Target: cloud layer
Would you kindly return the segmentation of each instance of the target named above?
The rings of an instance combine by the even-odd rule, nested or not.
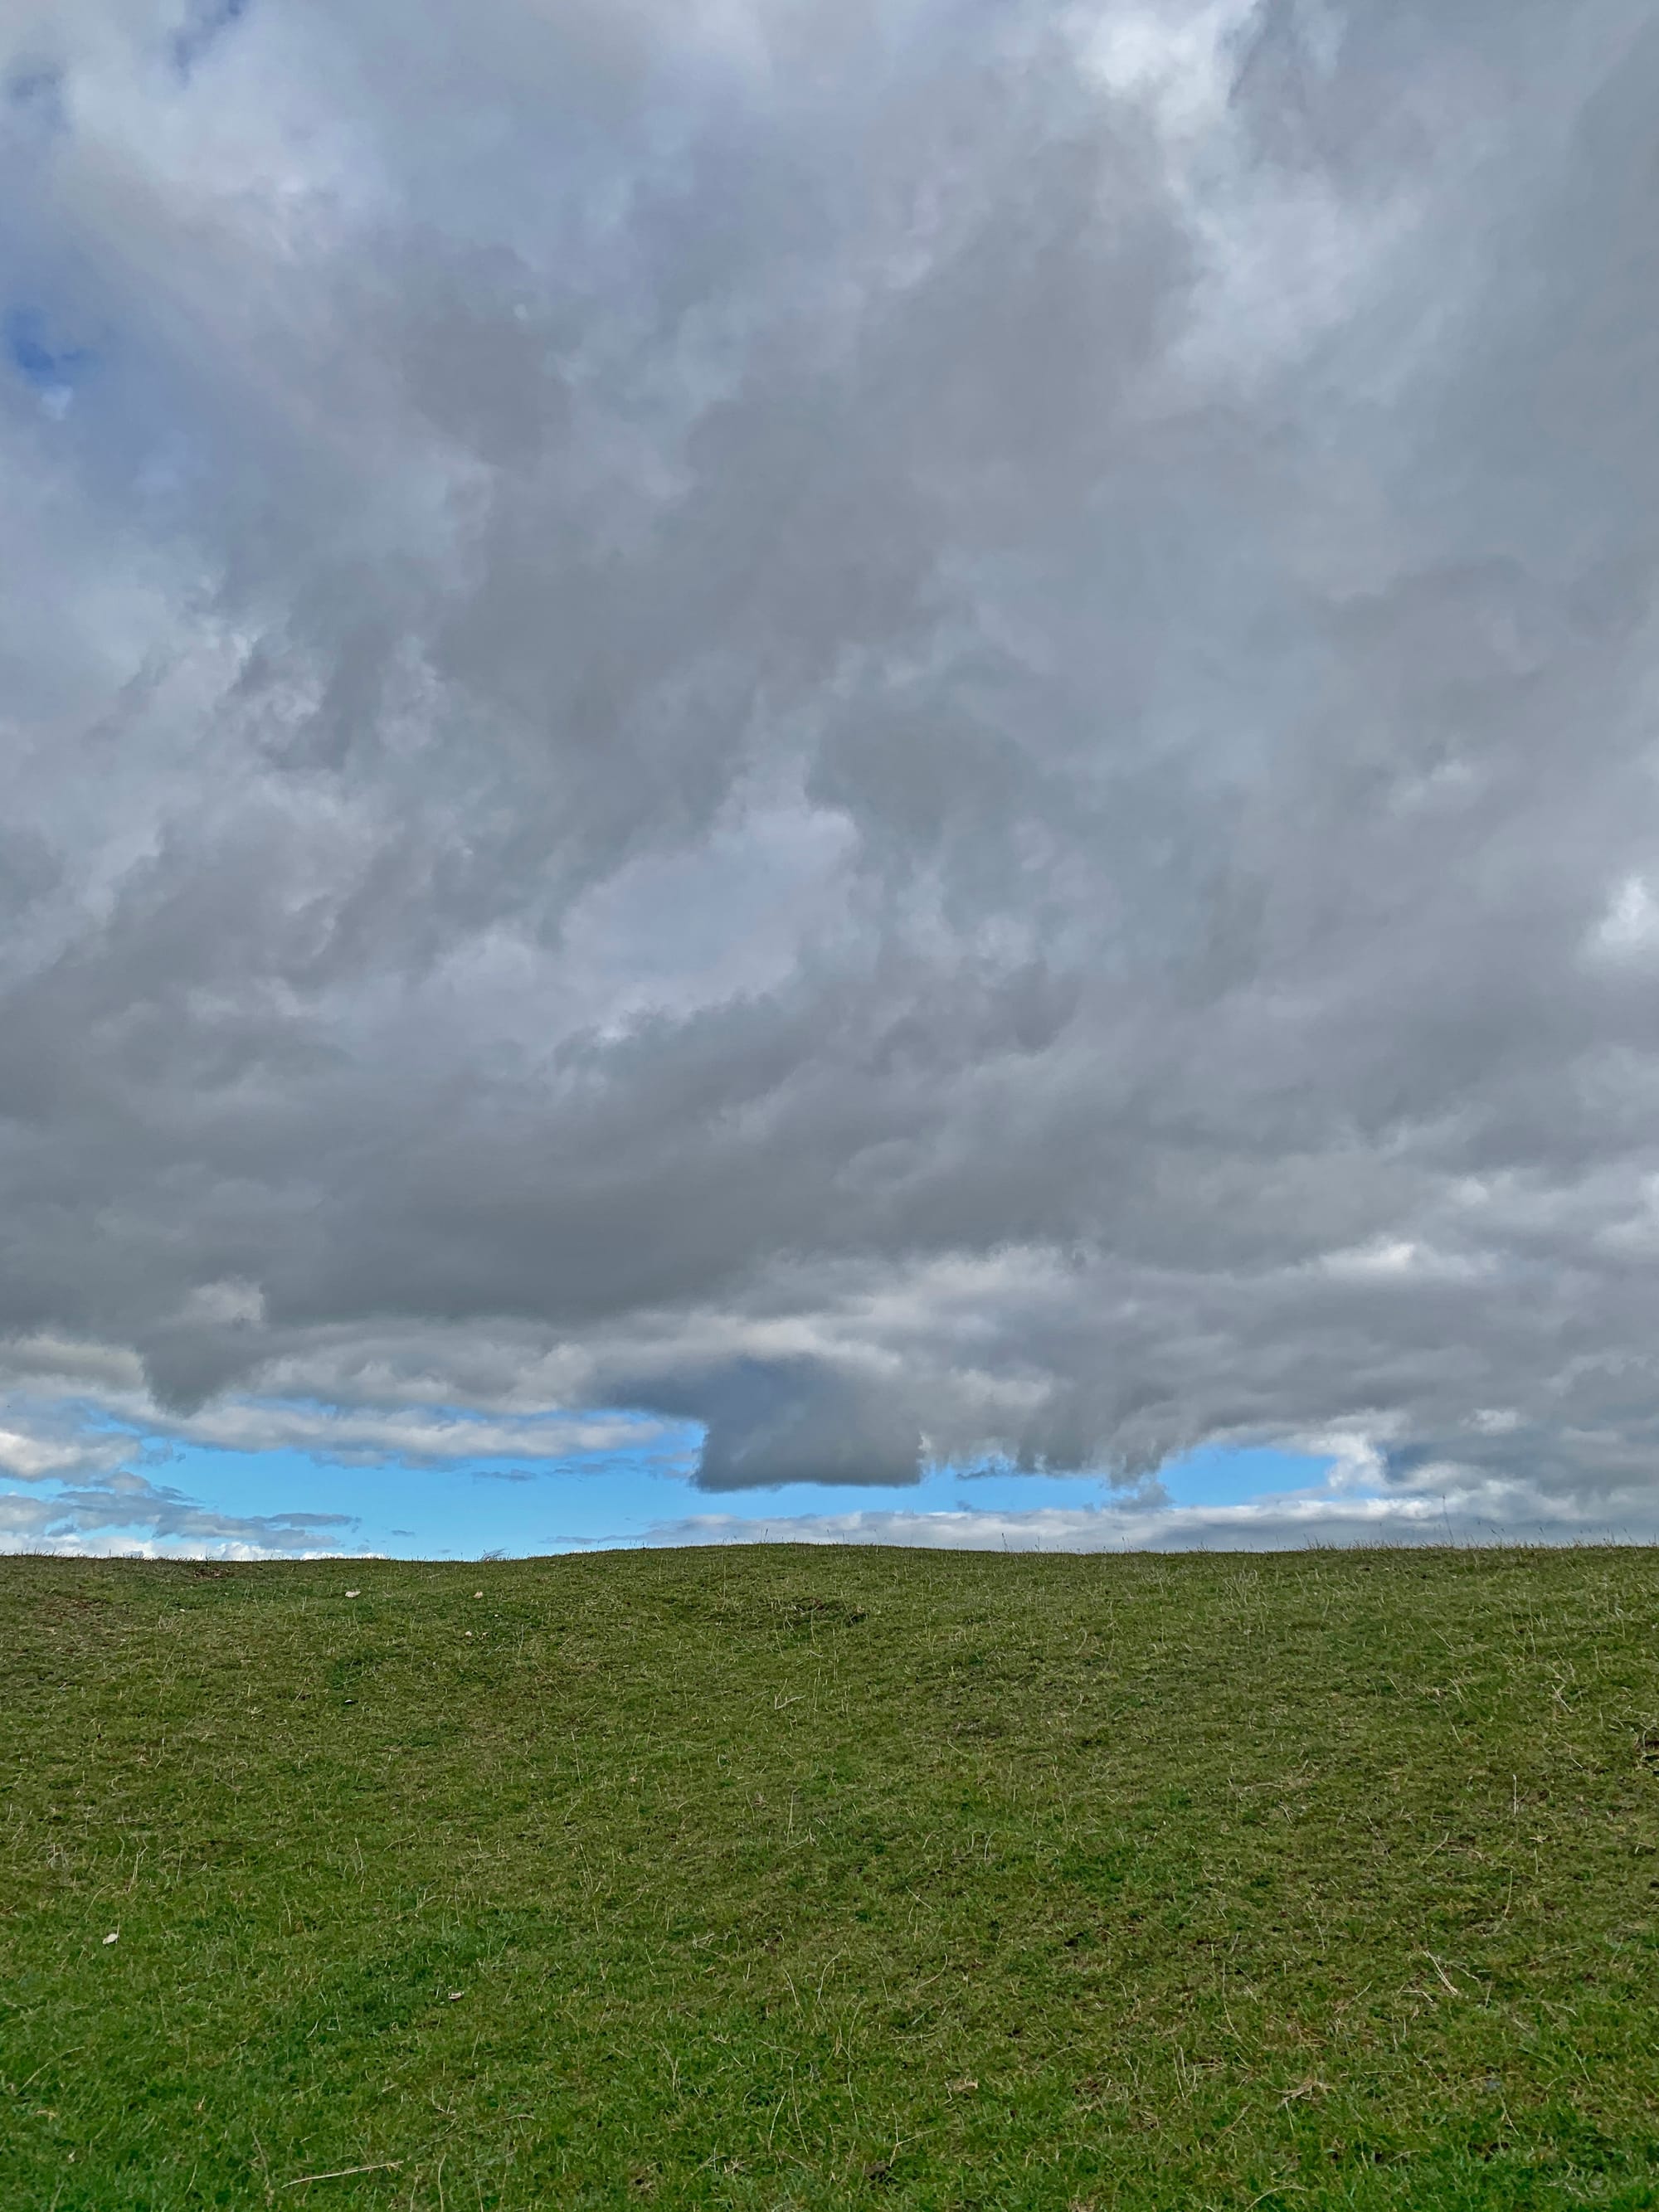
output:
[[[904,1480],[926,1459],[1143,1470],[1192,1444],[1364,1429],[1397,1486],[1515,1485],[1576,1528],[1624,1514],[1655,1467],[1659,1263],[1658,251],[1651,215],[1659,30],[1640,0],[1107,0],[1100,6],[769,0],[24,3],[0,30],[1,725],[9,800],[0,838],[0,1329],[27,1448],[46,1449],[65,1401],[291,1442],[283,1422],[342,1418],[347,1440],[467,1412],[522,1423],[605,1407],[706,1424],[703,1486]]]

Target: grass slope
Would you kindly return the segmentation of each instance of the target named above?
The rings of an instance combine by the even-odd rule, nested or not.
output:
[[[0,1873],[0,2205],[82,2212],[204,2206],[932,2208],[1658,2206],[1659,1555],[1636,1550],[1080,1559],[760,1548],[489,1565],[240,1567],[1,1560],[0,1744],[7,1790]]]

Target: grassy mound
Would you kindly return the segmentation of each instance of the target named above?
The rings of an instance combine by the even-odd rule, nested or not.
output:
[[[1640,1551],[1074,1559],[760,1548],[474,1565],[236,1566],[0,1561],[5,1825],[0,1875],[0,2204],[70,2212],[228,2206],[895,2208],[1654,2206],[1659,2192],[1659,1555]]]

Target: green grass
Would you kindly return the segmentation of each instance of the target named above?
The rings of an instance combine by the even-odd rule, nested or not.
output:
[[[0,2206],[85,2212],[232,2206],[900,2208],[1659,2207],[1659,1554],[1634,1550],[1078,1559],[756,1547],[487,1565],[242,1566],[1,1560]]]

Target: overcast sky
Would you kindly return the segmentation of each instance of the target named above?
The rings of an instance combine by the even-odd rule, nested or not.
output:
[[[1000,1540],[1012,1526],[1079,1543],[1482,1529],[1659,1532],[1659,22],[1639,0],[11,0],[0,23],[0,1541],[306,1549],[352,1541],[358,1507],[212,1498],[210,1448],[376,1472],[646,1467],[674,1509],[635,1522],[670,1538],[748,1531],[762,1489],[805,1532]],[[1188,1522],[1159,1466],[1204,1446],[1309,1453],[1318,1495]],[[996,1466],[994,1513],[939,1486]]]

